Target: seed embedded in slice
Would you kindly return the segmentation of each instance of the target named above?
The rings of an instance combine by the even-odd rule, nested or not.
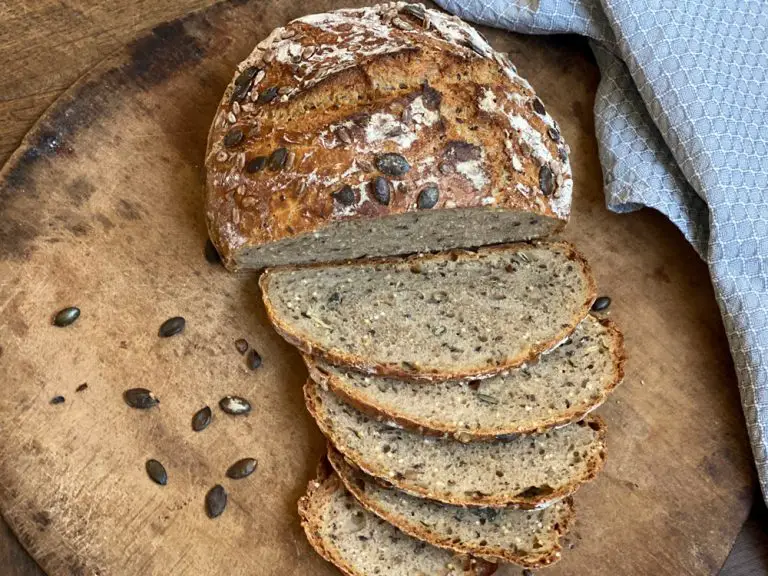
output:
[[[248,344],[247,340],[241,338],[235,341],[235,345],[236,349],[240,354],[244,354],[248,351],[249,347],[249,342]]]
[[[226,396],[221,399],[219,405],[224,412],[233,415],[243,415],[248,414],[251,410],[251,404],[245,399],[238,396]]]
[[[252,458],[243,458],[231,465],[226,472],[226,476],[232,479],[240,479],[248,477],[256,470],[258,463],[256,459]]]
[[[126,403],[133,408],[140,409],[149,409],[159,404],[159,401],[150,390],[143,388],[134,388],[125,391],[123,396]]]
[[[206,494],[206,509],[208,517],[212,519],[221,515],[225,510],[227,502],[227,494],[222,485],[216,485]]]
[[[145,467],[148,475],[154,482],[162,486],[167,485],[168,477],[165,467],[158,461],[150,458],[146,463]]]
[[[80,316],[81,310],[76,307],[67,307],[56,313],[53,319],[53,324],[58,327],[67,327],[74,323]]]
[[[192,420],[192,427],[195,432],[201,431],[208,427],[208,426],[212,420],[212,412],[209,406],[205,406],[205,407],[196,412]]]
[[[179,316],[170,318],[161,325],[158,333],[160,337],[169,337],[181,333],[185,327],[185,319]]]
[[[246,363],[249,369],[254,370],[258,369],[262,364],[262,359],[258,352],[254,349],[250,349],[247,354],[246,359]]]

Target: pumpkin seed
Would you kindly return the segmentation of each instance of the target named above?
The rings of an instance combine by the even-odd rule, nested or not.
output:
[[[275,171],[279,171],[284,167],[286,160],[288,152],[286,148],[279,148],[271,153],[268,161],[270,170]]]
[[[178,316],[170,318],[161,324],[158,333],[159,336],[164,338],[174,336],[184,331],[186,321],[183,317]]]
[[[53,324],[58,327],[65,327],[74,323],[79,317],[81,312],[79,308],[75,307],[68,307],[57,312],[53,319]]]
[[[204,255],[207,262],[211,264],[216,264],[221,262],[221,258],[212,241],[208,239],[205,245],[204,251]]]
[[[556,128],[550,127],[548,130],[548,134],[553,141],[558,142],[559,142],[560,138],[560,133]]]
[[[249,347],[247,340],[243,339],[239,339],[235,341],[235,347],[237,351],[241,354],[245,354],[248,351]]]
[[[244,415],[250,413],[251,409],[250,403],[244,398],[237,396],[226,396],[220,400],[219,404],[221,409],[226,413],[233,415]]]
[[[82,383],[76,388],[76,392],[81,392],[85,391],[88,387],[88,384],[86,383]]]
[[[125,391],[123,396],[125,401],[130,407],[138,409],[148,409],[154,407],[160,402],[149,389],[142,388],[134,388]]]
[[[417,201],[417,205],[419,209],[429,209],[434,207],[437,203],[439,199],[439,191],[438,187],[434,185],[430,185],[423,189],[419,194]]]
[[[250,349],[247,354],[246,359],[246,363],[247,367],[251,370],[255,370],[259,368],[262,364],[262,359],[258,352],[254,349]]]
[[[162,486],[167,485],[168,478],[166,470],[162,464],[158,460],[151,459],[146,462],[145,467],[148,475],[153,481]]]
[[[252,474],[257,469],[257,460],[253,458],[244,458],[239,460],[230,466],[226,472],[226,476],[232,479],[240,479],[245,478]]]
[[[224,137],[223,142],[224,146],[228,148],[234,147],[238,145],[243,141],[244,137],[244,133],[241,127],[234,127],[228,131]]]
[[[222,485],[215,485],[207,494],[205,499],[206,505],[207,516],[212,519],[221,515],[225,510],[227,502],[227,494]]]
[[[389,206],[391,194],[391,187],[389,181],[385,178],[381,176],[377,176],[374,180],[373,185],[373,197],[381,204]]]
[[[606,310],[611,304],[611,298],[607,296],[599,296],[594,302],[591,309],[594,311],[598,312]]]
[[[212,412],[209,406],[205,406],[205,407],[197,411],[194,415],[192,421],[192,427],[193,431],[198,432],[203,430],[208,427],[208,426],[212,420]]]
[[[65,402],[65,400],[64,396],[59,395],[54,397],[53,397],[50,402],[52,405],[56,405],[61,404]]]
[[[564,146],[558,149],[558,154],[560,159],[565,163],[568,159],[568,153]]]
[[[332,197],[338,202],[343,205],[348,206],[354,204],[355,200],[355,195],[354,191],[350,185],[346,185],[336,192],[332,194]]]
[[[546,110],[541,100],[537,97],[535,97],[532,102],[532,106],[534,111],[538,114],[540,115],[544,115],[546,114]]]
[[[278,95],[278,87],[270,87],[260,93],[257,99],[257,103],[262,104],[266,104],[270,102],[275,99]]]
[[[258,156],[248,161],[245,167],[245,171],[248,173],[256,173],[262,170],[266,165],[267,161],[267,157],[263,156]]]
[[[539,174],[539,186],[545,196],[551,195],[554,190],[555,185],[555,181],[553,172],[547,165],[543,165],[540,169]]]
[[[394,153],[385,153],[375,157],[375,164],[379,171],[390,176],[399,177],[407,173],[412,168],[405,158],[405,157],[400,154]]]

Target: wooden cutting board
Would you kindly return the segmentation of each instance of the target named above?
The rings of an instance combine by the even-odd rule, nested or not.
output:
[[[306,373],[299,356],[273,332],[266,321],[254,274],[231,275],[202,258],[206,233],[202,215],[201,172],[208,124],[235,66],[269,30],[309,11],[305,2],[229,2],[157,28],[101,64],[58,100],[29,134],[0,174],[0,509],[22,543],[49,574],[195,574],[335,574],[306,544],[295,509],[325,444],[303,407],[301,389]],[[575,242],[594,264],[601,292],[613,296],[611,315],[625,331],[629,359],[625,383],[601,411],[609,423],[609,464],[599,479],[576,495],[579,519],[561,563],[545,572],[554,575],[704,574],[717,572],[750,508],[754,483],[734,373],[705,267],[670,222],[651,210],[617,217],[604,209],[592,111],[599,74],[584,42],[567,38],[532,38],[485,30],[497,50],[507,51],[560,123],[572,150],[576,207],[565,238]],[[159,409],[141,413],[125,406],[121,392],[136,385],[152,389],[161,400]],[[209,521],[204,512],[204,493],[217,482],[226,485],[231,503],[221,518]],[[255,409],[248,417],[226,417],[216,406],[226,393],[249,397]],[[223,477],[228,464],[246,455],[258,458],[260,467],[252,477],[235,482]],[[251,373],[232,343],[243,336],[264,356],[264,367]],[[51,327],[51,314],[69,304],[82,308],[82,318],[68,329]],[[185,333],[167,340],[156,337],[160,322],[177,314],[187,318]],[[164,488],[150,482],[143,469],[147,458],[162,460],[171,479]],[[214,422],[202,433],[191,432],[191,415],[206,403],[214,409]],[[349,0],[312,2],[311,12],[351,5]],[[64,404],[49,404],[56,394],[67,398]],[[519,574],[519,569],[503,568],[499,574]]]

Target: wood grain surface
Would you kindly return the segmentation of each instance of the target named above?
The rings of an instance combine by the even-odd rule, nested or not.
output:
[[[49,110],[2,172],[0,191],[0,429],[0,508],[26,547],[49,574],[107,574],[334,573],[309,549],[297,524],[295,503],[311,474],[324,442],[302,407],[300,386],[306,374],[297,354],[272,333],[264,317],[253,275],[231,276],[201,258],[205,233],[201,210],[200,169],[209,120],[236,63],[273,28],[298,15],[343,5],[325,1],[306,4],[287,1],[226,3],[176,23],[161,26],[105,59]],[[573,151],[576,202],[567,238],[576,242],[593,263],[602,290],[615,298],[611,314],[625,330],[630,357],[625,384],[601,411],[609,423],[609,464],[603,476],[576,495],[580,518],[562,562],[550,574],[716,574],[748,512],[754,483],[732,367],[705,267],[671,224],[651,210],[619,217],[605,211],[591,112],[598,75],[585,43],[571,39],[543,39],[491,33],[492,44],[509,53],[560,123]],[[218,521],[205,518],[202,497],[231,461],[246,454],[260,459],[259,471],[247,480],[226,483],[231,505]],[[241,420],[216,412],[212,428],[196,436],[188,427],[193,410],[230,392],[252,399],[255,412]],[[125,388],[141,385],[153,388],[162,400],[160,409],[146,414],[129,410],[119,397]],[[118,8],[123,20],[103,44],[82,40],[91,58],[151,20],[133,22]],[[0,567],[6,558],[12,574],[35,574],[37,569],[0,534]],[[265,367],[250,374],[231,343],[245,336],[263,352]],[[50,313],[70,303],[83,307],[82,320],[66,330],[50,327]],[[148,482],[142,464],[151,456],[166,462],[172,480],[164,489]],[[185,334],[161,342],[155,335],[160,322],[175,313],[188,317]],[[73,53],[73,66],[49,68],[49,76],[73,74],[81,58]],[[163,14],[193,3],[165,2],[155,8]],[[2,79],[20,97],[35,87],[9,81]],[[18,122],[13,101],[3,101],[4,112]],[[56,393],[68,397],[64,405],[48,404]],[[84,393],[73,392],[83,380],[90,384]],[[68,4],[44,2],[54,12]],[[3,136],[2,146],[13,147],[12,136]],[[50,41],[37,27],[38,40]]]

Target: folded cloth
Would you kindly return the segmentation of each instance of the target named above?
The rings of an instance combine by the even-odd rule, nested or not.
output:
[[[768,3],[764,0],[435,0],[444,8],[470,21],[529,34],[576,33],[588,36],[602,74],[595,105],[596,129],[608,208],[621,213],[648,206],[660,211],[676,224],[709,267],[736,369],[745,417],[764,496],[768,502]]]

